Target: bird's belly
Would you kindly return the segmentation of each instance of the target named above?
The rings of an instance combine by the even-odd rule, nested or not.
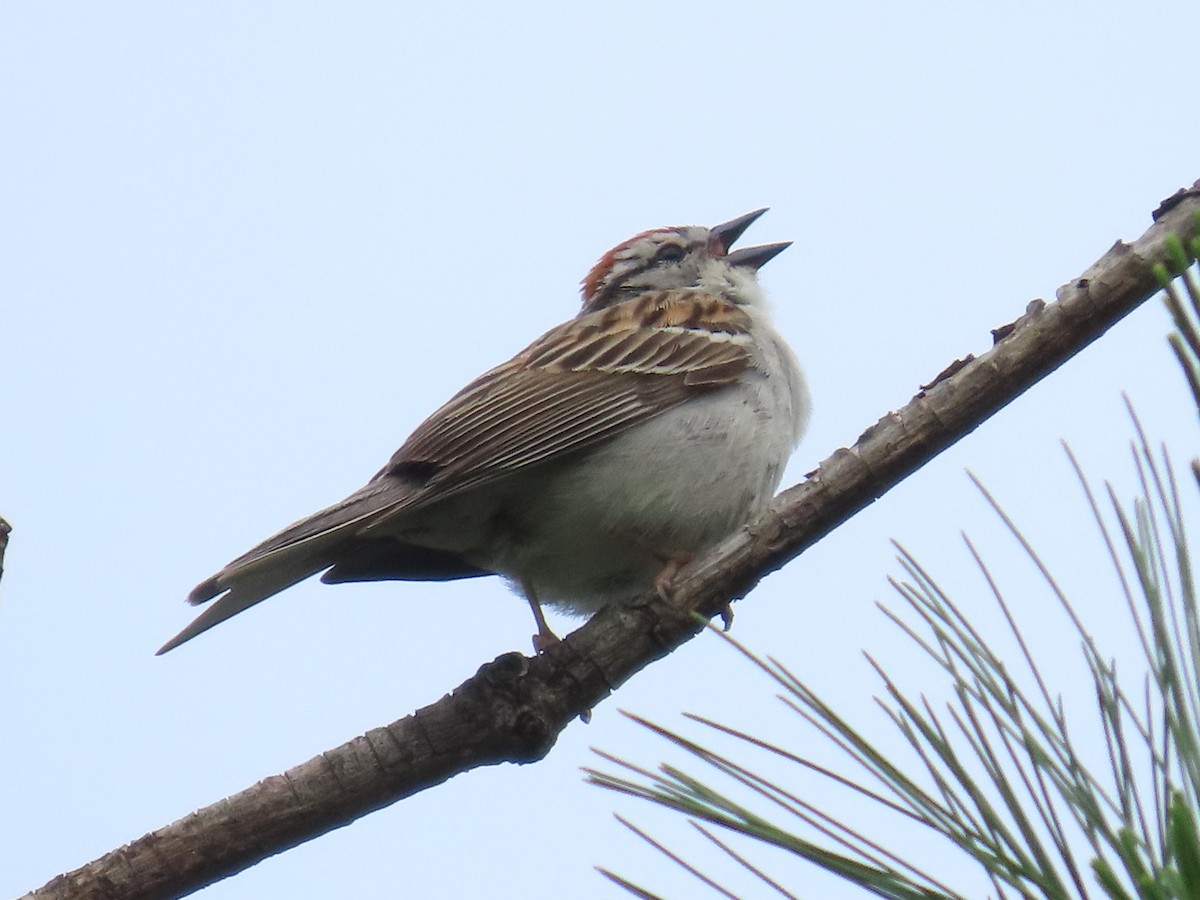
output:
[[[727,394],[699,399],[662,415],[575,459],[530,472],[526,490],[513,493],[508,510],[510,529],[489,564],[492,569],[531,587],[543,603],[586,615],[610,602],[631,598],[649,590],[667,560],[685,559],[708,548],[745,522],[772,498],[793,443],[790,428],[772,420],[759,391],[745,391],[739,403]]]
[[[631,599],[650,590],[665,563],[701,553],[751,518],[773,495],[794,442],[796,427],[788,407],[782,406],[780,386],[765,379],[734,391],[724,391],[691,400],[598,446],[420,507],[413,516],[394,521],[387,530],[404,541],[454,553],[473,565],[505,576],[519,590],[531,589],[541,602],[578,614],[590,614],[610,602]]]

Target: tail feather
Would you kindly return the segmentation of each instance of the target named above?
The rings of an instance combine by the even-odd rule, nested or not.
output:
[[[218,599],[178,634],[160,648],[155,655],[162,655],[225,620],[329,566],[331,562],[313,556],[306,551],[304,555],[288,561],[278,560],[276,565],[248,577],[243,573],[237,573],[227,580],[219,576],[213,576],[192,592],[193,597],[203,588],[207,589],[210,598],[219,594]]]
[[[335,565],[321,576],[322,583],[333,584],[352,582],[396,580],[413,581],[446,581],[485,576],[495,573],[469,563],[456,553],[407,543],[388,537],[363,537],[357,538],[339,554]]]
[[[227,565],[220,572],[197,585],[189,594],[188,601],[195,605],[217,598],[213,604],[155,654],[162,655],[228,618],[313,575],[332,566],[338,561],[340,549],[353,539],[362,529],[395,511],[411,493],[402,483],[388,483],[382,479],[371,483],[339,503],[293,524]]]

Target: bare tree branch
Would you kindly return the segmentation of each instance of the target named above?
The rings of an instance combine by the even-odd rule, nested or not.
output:
[[[994,332],[995,345],[979,358],[968,357],[950,366],[908,404],[867,429],[852,448],[838,450],[802,483],[779,494],[769,511],[680,575],[674,605],[650,597],[632,605],[608,607],[548,652],[530,660],[514,652],[499,657],[440,700],[388,726],[379,728],[109,853],[82,868],[56,878],[29,897],[146,900],[182,896],[276,854],[472,768],[504,762],[534,762],[547,754],[570,721],[591,709],[633,674],[694,636],[702,627],[689,611],[712,616],[938,454],[1073,356],[1158,290],[1150,265],[1161,259],[1168,234],[1193,235],[1200,208],[1199,183],[1164,202],[1155,215],[1155,224],[1133,244],[1118,243],[1085,273],[1059,289],[1056,303],[1033,302],[1017,321]]]
[[[9,537],[12,529],[10,524],[2,517],[0,517],[0,578],[3,574],[3,566],[5,553],[8,545]]]

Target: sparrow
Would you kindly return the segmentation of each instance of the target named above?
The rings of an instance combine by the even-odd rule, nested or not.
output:
[[[546,623],[541,604],[587,616],[610,603],[637,598],[653,588],[668,599],[678,568],[746,522],[772,498],[811,411],[807,388],[796,357],[772,324],[756,272],[791,242],[730,250],[764,208],[719,225],[658,228],[638,234],[606,253],[582,281],[582,307],[575,317],[551,329],[512,358],[478,377],[423,422],[370,482],[341,501],[293,524],[234,560],[190,592],[190,604],[213,604],[157,652],[163,654],[239,612],[319,572],[324,583],[391,580],[438,581],[499,574],[528,601],[536,621],[535,649],[541,651],[558,640]]]

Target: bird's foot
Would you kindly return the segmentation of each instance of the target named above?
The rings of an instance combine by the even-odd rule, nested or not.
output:
[[[676,592],[675,579],[682,568],[692,561],[693,556],[689,554],[663,557],[664,565],[655,579],[655,587],[659,597],[668,604],[675,605]],[[733,609],[730,603],[726,601],[717,612],[723,624],[723,631],[727,632],[731,629],[734,617]]]
[[[663,557],[664,565],[655,578],[655,587],[659,597],[668,604],[674,604],[676,592],[675,580],[680,570],[690,562],[693,558],[691,554],[679,554]]]
[[[532,644],[536,654],[540,654],[544,653],[552,647],[562,642],[549,628],[543,620],[540,624],[539,631],[532,636]]]
[[[541,654],[560,642],[559,638],[555,635],[548,625],[536,593],[531,582],[523,579],[521,583],[523,591],[533,613],[538,630],[532,637],[532,643],[536,654]]]

